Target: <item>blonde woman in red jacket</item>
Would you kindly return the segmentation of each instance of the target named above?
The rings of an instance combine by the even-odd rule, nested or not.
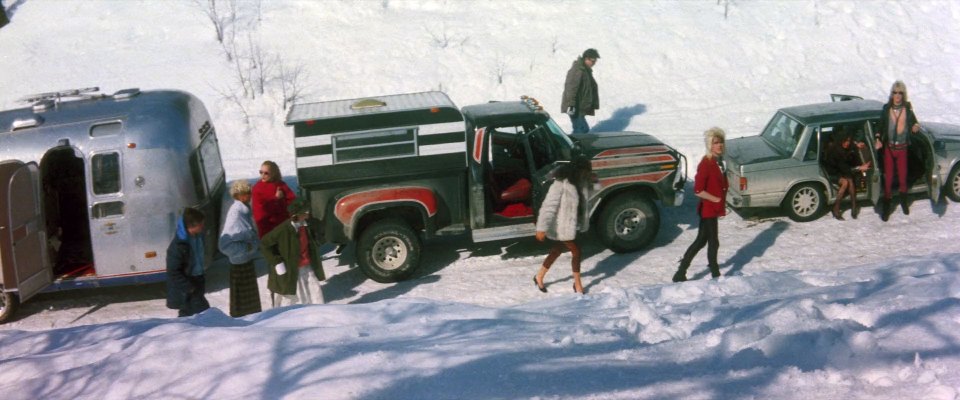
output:
[[[692,260],[706,244],[708,248],[708,264],[712,277],[717,279],[720,275],[719,266],[717,262],[717,253],[719,245],[718,234],[718,218],[726,214],[725,202],[728,184],[724,171],[722,157],[724,153],[725,132],[716,126],[705,131],[704,136],[707,153],[698,165],[694,188],[695,195],[700,198],[697,209],[700,219],[697,238],[686,251],[680,263],[679,269],[672,278],[673,282],[681,282],[686,281],[686,272]]]

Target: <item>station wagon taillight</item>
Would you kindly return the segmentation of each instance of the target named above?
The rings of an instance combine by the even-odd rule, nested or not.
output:
[[[739,181],[739,185],[740,191],[744,191],[746,190],[748,185],[747,182],[747,178],[745,177],[740,177]]]

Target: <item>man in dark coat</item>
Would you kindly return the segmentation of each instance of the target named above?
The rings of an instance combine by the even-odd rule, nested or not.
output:
[[[585,119],[586,114],[592,116],[599,106],[598,86],[592,75],[592,69],[600,57],[597,50],[591,48],[584,51],[581,57],[574,61],[566,76],[561,105],[562,111],[570,116],[573,127],[573,133],[588,133],[590,128]]]
[[[261,239],[261,252],[267,261],[268,269],[268,288],[271,292],[274,307],[295,304],[323,303],[322,291],[319,282],[326,279],[321,265],[321,257],[318,251],[318,246],[322,238],[319,221],[311,218],[309,205],[303,198],[297,198],[288,208],[291,217],[281,223]]]
[[[209,308],[209,302],[205,299],[204,254],[203,232],[204,228],[204,214],[200,211],[189,207],[184,210],[183,215],[178,221],[176,234],[167,250],[166,266],[167,282],[167,307],[179,310],[178,316],[182,317],[196,314]]]

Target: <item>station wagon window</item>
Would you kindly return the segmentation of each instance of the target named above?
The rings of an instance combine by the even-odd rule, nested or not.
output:
[[[793,155],[800,140],[803,132],[803,125],[793,119],[782,113],[778,113],[774,117],[768,124],[761,136],[768,143],[782,154],[788,156]]]
[[[95,195],[102,195],[116,193],[120,191],[120,162],[119,153],[113,152],[108,153],[95,154],[91,159],[91,170],[93,191]]]
[[[821,143],[822,141],[821,152],[834,140],[834,135],[842,128],[847,135],[851,135],[854,143],[861,142],[869,144],[870,142],[864,132],[870,132],[870,125],[868,125],[866,121],[854,121],[856,122],[841,123],[830,125],[824,125],[818,129]]]
[[[112,122],[108,123],[100,124],[95,125],[90,128],[90,137],[99,137],[115,135],[119,134],[121,130],[122,126],[120,122]]]
[[[349,133],[335,135],[332,139],[334,164],[370,160],[417,156],[416,127],[405,128]]]

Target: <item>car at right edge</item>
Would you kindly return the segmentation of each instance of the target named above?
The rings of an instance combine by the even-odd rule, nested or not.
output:
[[[880,118],[883,103],[847,95],[831,95],[833,102],[782,108],[775,113],[760,135],[728,139],[724,158],[730,187],[727,199],[729,206],[737,210],[757,208],[780,207],[793,221],[806,222],[819,218],[836,197],[837,188],[822,169],[822,157],[825,146],[831,139],[831,135],[841,129],[851,134],[856,142],[865,142],[867,151],[860,151],[861,162],[871,162],[871,168],[865,172],[857,189],[857,198],[876,204],[882,194],[882,159],[873,148],[873,136]],[[908,193],[927,193],[933,202],[939,201],[941,188],[952,201],[960,202],[960,126],[941,123],[927,123],[920,121],[921,131],[913,136],[908,157]]]

